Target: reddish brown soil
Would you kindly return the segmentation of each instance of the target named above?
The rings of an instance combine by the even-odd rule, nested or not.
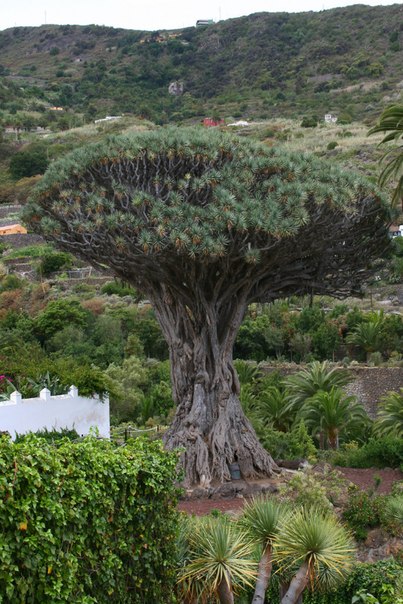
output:
[[[376,491],[380,494],[385,494],[390,493],[392,486],[394,482],[403,480],[403,473],[397,469],[372,469],[374,468],[365,469],[345,468],[339,467],[336,469],[343,474],[345,478],[352,482],[364,490],[368,490],[374,487],[377,476],[381,479],[379,486]]]
[[[395,481],[403,480],[403,474],[400,470],[394,469],[363,469],[343,468],[339,467],[338,469],[344,476],[348,480],[360,487],[361,489],[366,490],[373,488],[377,477],[380,477],[381,481],[377,491],[379,494],[389,493]],[[223,512],[236,512],[242,509],[244,503],[248,500],[244,498],[226,499],[211,499],[201,499],[185,501],[181,501],[178,506],[180,511],[183,511],[189,514],[202,515],[208,514],[213,510],[219,510]]]

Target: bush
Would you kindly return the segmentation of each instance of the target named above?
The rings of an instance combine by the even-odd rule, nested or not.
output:
[[[122,284],[115,281],[111,281],[103,285],[101,289],[102,294],[112,295],[114,294],[122,297],[126,296],[130,296],[137,297],[137,293],[135,289],[127,285]]]
[[[46,148],[38,147],[17,152],[10,160],[9,170],[13,179],[18,180],[25,177],[29,177],[44,173],[46,171],[49,162],[47,157]]]
[[[365,445],[360,448],[341,451],[333,457],[333,463],[340,466],[358,468],[369,468],[373,467],[382,468],[386,467],[397,468],[403,463],[403,443],[402,439],[394,437],[384,437],[380,438],[371,438]]]
[[[72,441],[79,439],[80,435],[73,429],[64,428],[60,430],[48,430],[45,428],[44,430],[36,431],[35,435],[45,440],[50,443],[55,444],[62,442],[66,438]],[[32,433],[28,433],[26,434],[17,434],[14,442],[17,443],[21,442],[31,437]]]
[[[351,573],[345,584],[336,590],[327,593],[309,592],[304,592],[304,604],[350,604],[354,595],[359,591],[363,590],[378,599],[383,604],[401,604],[399,597],[399,589],[401,588],[402,574],[402,566],[392,558],[388,560],[382,560],[375,563],[357,563]],[[274,600],[269,601],[276,604]]]
[[[12,604],[27,602],[73,602],[77,604],[129,603],[174,602],[176,528],[177,523],[175,477],[176,455],[163,452],[160,442],[148,443],[140,439],[126,443],[126,447],[117,447],[107,441],[89,437],[76,444],[65,439],[57,447],[33,435],[14,445],[7,437],[0,438],[0,524],[2,532],[2,546],[0,550],[0,600]]]
[[[335,141],[330,141],[332,142],[329,142],[327,146],[327,150],[334,150],[338,145],[339,144]]]
[[[69,269],[72,264],[72,257],[69,253],[61,252],[51,252],[44,255],[41,259],[38,269],[39,274],[42,276],[47,277],[53,273],[62,269]]]
[[[366,539],[368,529],[379,526],[381,522],[380,516],[382,505],[382,498],[372,496],[368,493],[359,489],[358,487],[350,487],[348,502],[343,512],[343,517],[353,531],[357,539]]]
[[[318,123],[318,118],[315,116],[309,116],[304,117],[301,123],[301,127],[316,127]]]

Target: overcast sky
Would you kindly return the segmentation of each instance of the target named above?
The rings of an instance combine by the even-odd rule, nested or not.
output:
[[[291,12],[316,11],[338,7],[359,4],[358,0],[285,0],[279,1],[267,0],[124,0],[3,0],[0,12],[0,30],[16,26],[38,26],[44,24],[76,24],[81,25],[94,24],[131,29],[152,30],[181,28],[194,25],[197,19],[212,19],[216,21],[242,16],[257,12]],[[382,5],[403,4],[392,0],[366,0],[363,4],[373,6]]]

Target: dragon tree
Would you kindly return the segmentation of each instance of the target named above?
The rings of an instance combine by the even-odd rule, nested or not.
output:
[[[163,129],[112,138],[78,149],[49,167],[26,209],[26,220],[32,229],[62,248],[102,269],[106,267],[118,277],[138,288],[151,302],[169,347],[174,401],[177,406],[175,418],[165,436],[166,448],[183,448],[182,458],[186,485],[230,479],[229,464],[238,462],[243,478],[269,475],[278,468],[268,453],[262,448],[239,403],[239,384],[232,357],[234,341],[249,303],[268,301],[287,296],[317,293],[343,297],[359,290],[371,270],[371,262],[387,248],[389,209],[373,185],[350,173],[344,173],[312,156],[289,153],[254,142],[200,129]]]

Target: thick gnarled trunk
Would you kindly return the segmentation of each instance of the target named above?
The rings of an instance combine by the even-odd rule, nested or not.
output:
[[[220,317],[213,306],[205,304],[200,315],[170,298],[165,296],[165,303],[161,305],[161,297],[153,302],[157,316],[169,345],[174,399],[177,405],[176,415],[163,441],[168,449],[182,448],[181,462],[185,473],[184,484],[190,486],[198,484],[206,486],[213,482],[221,483],[231,479],[229,465],[237,462],[243,479],[270,476],[277,467],[270,456],[261,446],[251,425],[244,414],[239,401],[239,383],[232,360],[232,348],[243,314],[243,306],[239,305],[232,309],[230,320],[220,323]]]

